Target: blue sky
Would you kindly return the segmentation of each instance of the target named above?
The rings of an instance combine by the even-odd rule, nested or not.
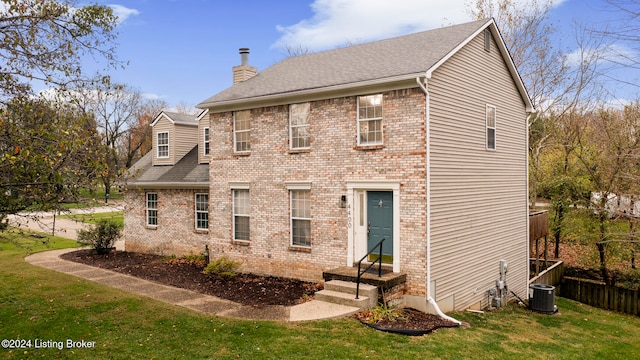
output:
[[[304,1],[214,0],[98,0],[100,4],[112,6],[120,18],[117,54],[120,60],[130,62],[125,69],[110,72],[115,81],[128,84],[150,97],[166,101],[170,107],[184,105],[191,107],[231,85],[231,67],[240,63],[238,47],[250,47],[249,63],[261,70],[283,59],[287,55],[282,47],[300,45],[313,51],[333,48],[350,43],[370,41],[472,20],[465,5],[471,0],[310,0]],[[559,24],[569,24],[573,21],[596,23],[612,15],[606,11],[604,0],[556,0],[550,15]]]

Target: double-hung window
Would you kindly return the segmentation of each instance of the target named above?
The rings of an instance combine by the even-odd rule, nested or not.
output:
[[[158,132],[157,135],[157,157],[160,158],[168,158],[169,156],[169,133],[167,132]]]
[[[146,193],[146,222],[147,226],[158,226],[158,197],[157,193]]]
[[[298,247],[311,247],[311,207],[310,190],[290,190],[291,226],[291,245]]]
[[[486,105],[486,150],[496,150],[496,107],[491,105]]]
[[[251,125],[251,115],[250,110],[246,110],[242,111],[236,111],[234,114],[234,152],[249,152],[251,149],[250,143]]]
[[[249,189],[232,189],[233,213],[233,228],[234,240],[245,241],[250,241],[250,226]]]
[[[209,215],[208,213],[209,203],[208,199],[209,197],[207,193],[195,193],[195,226],[196,230],[208,230],[209,226]]]
[[[295,104],[291,104],[289,108],[290,112],[290,149],[294,150],[297,149],[305,149],[310,147],[309,119],[310,117],[310,103]]]
[[[377,145],[383,145],[382,103],[383,99],[382,94],[374,94],[376,95],[358,96],[358,110],[357,114],[358,118],[358,145],[362,146]]]
[[[210,140],[209,127],[205,127],[203,130],[203,152],[205,156],[208,156],[210,153]]]

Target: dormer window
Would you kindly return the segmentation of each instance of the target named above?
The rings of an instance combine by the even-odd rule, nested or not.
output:
[[[169,132],[158,132],[157,135],[157,157],[160,158],[168,158],[169,156]]]

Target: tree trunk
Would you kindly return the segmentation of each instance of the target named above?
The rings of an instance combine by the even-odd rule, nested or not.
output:
[[[554,232],[555,246],[554,255],[557,260],[559,257],[559,248],[561,235],[562,227],[564,216],[564,205],[560,203],[556,211],[556,221],[554,225]]]
[[[109,178],[107,177],[103,177],[103,182],[105,189],[105,204],[109,204],[108,203],[110,196],[111,182]]]
[[[606,249],[606,244],[602,242],[598,242],[597,245],[600,261],[600,268],[601,274],[606,285],[613,285],[610,278],[607,270],[606,257],[605,251]]]

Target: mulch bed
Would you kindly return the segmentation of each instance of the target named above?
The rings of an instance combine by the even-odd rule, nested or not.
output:
[[[239,273],[234,277],[222,277],[204,274],[205,261],[171,258],[149,254],[121,251],[115,251],[105,255],[97,255],[90,248],[62,254],[63,259],[110,270],[163,284],[191,290],[229,300],[245,305],[260,307],[271,305],[291,306],[310,300],[316,291],[322,290],[322,285],[288,278]],[[371,311],[364,311],[353,316],[363,323],[378,330],[409,335],[423,335],[443,327],[456,327],[457,325],[438,316],[407,308],[398,310],[403,313],[399,318],[391,319],[385,318],[373,323]]]
[[[260,307],[270,305],[292,306],[310,300],[314,293],[322,289],[322,285],[288,278],[240,273],[234,277],[220,277],[203,273],[204,261],[197,261],[164,257],[157,255],[120,251],[116,251],[106,255],[97,255],[91,250],[79,250],[61,255],[63,259],[110,270],[137,277],[163,284],[191,290],[229,300],[245,305]]]
[[[437,315],[425,313],[411,308],[397,309],[401,316],[393,319],[386,317],[373,322],[372,311],[364,311],[353,316],[363,324],[381,331],[397,333],[405,335],[418,336],[430,333],[440,328],[458,327],[459,325],[442,318]]]

